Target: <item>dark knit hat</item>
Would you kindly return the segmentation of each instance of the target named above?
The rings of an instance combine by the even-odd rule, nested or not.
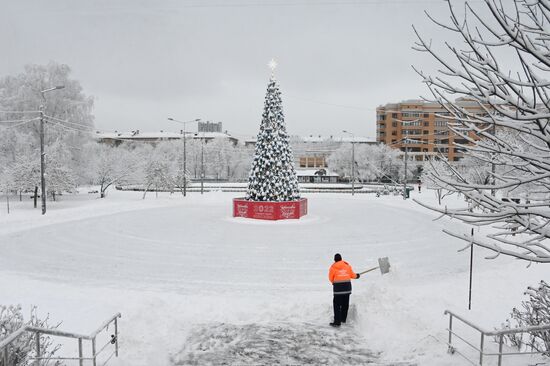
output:
[[[341,255],[338,253],[336,255],[335,253],[334,260],[336,262],[341,261],[342,259]]]

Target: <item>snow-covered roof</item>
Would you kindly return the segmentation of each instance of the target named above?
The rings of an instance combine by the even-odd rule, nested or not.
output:
[[[376,143],[375,139],[370,137],[354,136],[328,136],[330,137],[319,135],[312,135],[308,136],[299,138],[304,142],[314,143],[327,142],[347,143],[351,142],[358,143]]]
[[[178,139],[182,137],[181,133],[165,131],[153,132],[142,132],[138,131],[122,132],[114,131],[116,132],[103,132],[98,131],[93,135],[97,139],[123,139],[127,140],[150,139]],[[206,139],[223,138],[233,138],[229,134],[217,132],[186,132],[186,136],[200,139],[204,138]]]
[[[174,138],[181,138],[181,134],[179,133],[161,131],[157,132],[148,132],[144,133],[131,131],[129,132],[104,132],[96,131],[95,137],[99,139],[106,139],[110,138],[115,139],[151,139]]]

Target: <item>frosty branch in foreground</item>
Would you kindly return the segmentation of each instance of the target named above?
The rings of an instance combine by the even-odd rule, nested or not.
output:
[[[546,0],[517,0],[513,7],[504,6],[500,0],[484,0],[486,18],[466,3],[464,17],[460,16],[449,0],[450,24],[444,24],[427,15],[452,36],[460,39],[456,46],[449,41],[440,50],[415,29],[418,39],[414,48],[431,56],[441,65],[441,71],[435,77],[415,68],[434,98],[448,113],[439,117],[448,119],[454,137],[468,142],[455,145],[465,151],[465,157],[459,164],[453,164],[442,159],[437,168],[432,164],[425,174],[432,183],[432,188],[462,194],[468,204],[464,207],[450,209],[423,205],[433,210],[471,225],[493,227],[492,233],[473,238],[468,234],[445,231],[450,235],[496,252],[528,261],[550,263],[550,257],[550,85],[548,81],[550,69],[550,2]]]

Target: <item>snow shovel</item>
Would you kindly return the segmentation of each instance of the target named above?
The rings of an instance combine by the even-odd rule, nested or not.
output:
[[[378,266],[364,271],[359,273],[361,275],[373,271],[377,269],[380,269],[382,275],[389,273],[390,265],[388,257],[384,257],[382,258],[378,258]]]

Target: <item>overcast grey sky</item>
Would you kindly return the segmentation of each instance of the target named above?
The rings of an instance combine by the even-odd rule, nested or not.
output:
[[[411,26],[414,22],[425,34],[436,35],[439,30],[422,14],[425,8],[435,15],[446,16],[446,6],[443,0],[190,0],[113,0],[91,1],[57,0],[0,0],[0,42],[3,46],[0,61],[0,76],[22,72],[24,64],[54,61],[71,65],[74,77],[80,81],[86,94],[95,96],[96,128],[106,130],[179,130],[165,119],[169,116],[183,120],[198,118],[220,121],[231,134],[257,134],[269,73],[267,64],[272,57],[280,63],[275,73],[281,86],[288,130],[292,134],[308,134],[338,135],[343,128],[365,136],[375,136],[375,109],[377,105],[418,97],[427,91],[409,65],[430,65],[429,56],[410,50],[415,39]]]

